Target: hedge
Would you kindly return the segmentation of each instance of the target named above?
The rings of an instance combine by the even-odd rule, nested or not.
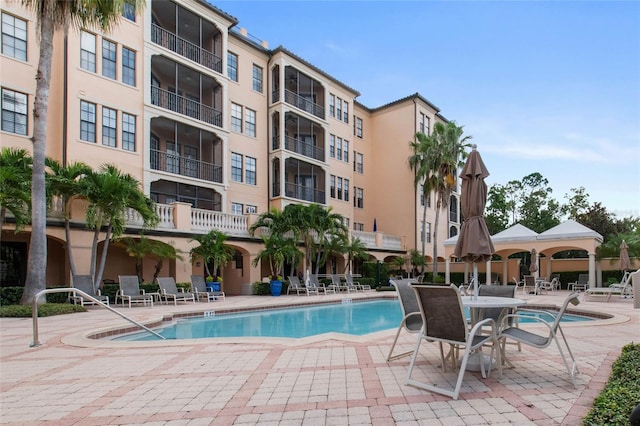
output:
[[[86,312],[87,310],[84,306],[62,303],[46,303],[38,306],[38,317],[44,317],[56,315],[67,314],[78,312]],[[9,305],[7,306],[0,306],[0,317],[32,317],[33,313],[32,309],[32,305]]]

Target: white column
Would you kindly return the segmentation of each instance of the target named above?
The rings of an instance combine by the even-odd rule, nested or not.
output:
[[[486,263],[486,274],[485,283],[488,285],[492,284],[491,283],[491,260],[488,260]]]
[[[502,285],[507,285],[508,281],[508,259],[507,257],[503,257],[502,262]]]
[[[450,278],[450,260],[448,257],[445,261],[445,282],[446,284],[450,284],[451,283]]]
[[[589,256],[589,288],[595,287],[596,279],[596,270],[595,257],[595,253],[589,253],[588,258]]]

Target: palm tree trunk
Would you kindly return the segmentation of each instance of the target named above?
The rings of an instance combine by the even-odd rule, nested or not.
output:
[[[425,199],[423,210],[422,221],[422,239],[421,243],[422,247],[422,251],[421,251],[423,259],[425,258],[426,252],[426,214],[427,210],[426,195],[424,195]],[[424,274],[425,265],[424,261],[421,268],[421,273]]]
[[[71,245],[70,221],[65,215],[65,233],[66,243],[67,255],[71,273],[72,277],[73,276],[77,275]],[[66,216],[66,211],[65,214]]]
[[[439,222],[440,210],[440,202],[438,202],[436,208],[436,212],[434,224],[433,239],[432,244],[433,242],[433,279],[437,278],[438,272],[437,244],[438,242],[437,233]]]
[[[96,278],[94,285],[94,287],[98,287],[102,280],[102,276],[104,271],[104,269],[106,262],[108,248],[113,229],[111,224],[109,224],[106,231],[105,240],[103,245],[103,249],[101,255],[101,259]]]
[[[31,190],[32,202],[32,227],[30,240],[26,281],[21,303],[25,304],[32,303],[37,293],[46,288],[47,245],[46,222],[45,164],[48,103],[51,75],[51,67],[53,52],[54,23],[45,16],[40,16],[40,47],[38,67],[36,78],[36,93],[34,105],[34,114],[32,172],[32,186]]]

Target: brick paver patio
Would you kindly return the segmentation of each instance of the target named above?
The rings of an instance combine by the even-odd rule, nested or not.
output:
[[[387,363],[385,359],[396,330],[390,330],[365,337],[329,336],[293,340],[256,338],[187,340],[168,342],[113,342],[83,338],[90,331],[128,324],[112,313],[95,307],[84,313],[39,319],[40,347],[31,348],[33,322],[29,319],[0,318],[0,423],[15,425],[134,425],[343,425],[347,424],[384,425],[579,425],[609,376],[612,362],[617,358],[623,345],[640,339],[640,310],[633,310],[632,300],[615,297],[611,302],[583,301],[577,309],[610,313],[615,318],[567,325],[563,327],[579,364],[578,387],[573,388],[555,347],[540,351],[524,346],[521,352],[508,345],[508,355],[515,368],[505,368],[501,379],[496,373],[484,381],[478,373],[466,373],[459,401],[403,385],[410,357]],[[229,297],[223,302],[118,309],[140,321],[157,320],[174,312],[301,302],[313,299],[342,298],[338,295],[265,297],[251,296]],[[436,345],[423,345],[415,375],[436,383],[453,382],[456,373],[443,373],[439,366],[439,353]],[[526,296],[531,302],[559,305],[568,292],[562,291],[540,296]],[[414,336],[403,333],[398,350],[408,350],[414,345]],[[350,298],[368,297],[350,294]]]

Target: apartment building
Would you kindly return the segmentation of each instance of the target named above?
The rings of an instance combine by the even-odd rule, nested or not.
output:
[[[409,143],[417,131],[427,132],[436,121],[445,121],[438,108],[418,93],[373,109],[358,102],[359,92],[281,46],[273,49],[238,26],[239,21],[211,4],[197,0],[178,1],[150,0],[140,16],[126,10],[118,26],[108,34],[90,29],[55,34],[48,122],[47,156],[66,164],[79,160],[96,168],[109,162],[140,180],[145,193],[155,201],[160,223],[145,234],[187,253],[195,244],[190,237],[216,228],[228,235],[237,256],[221,271],[228,294],[248,294],[251,284],[267,274],[267,268],[251,264],[261,247],[260,240],[249,236],[247,229],[259,214],[273,207],[280,209],[291,203],[319,203],[343,215],[352,235],[365,242],[372,260],[385,261],[421,246],[422,208],[427,204],[427,248],[435,231],[440,243],[457,233],[459,222],[457,192],[453,195],[449,210],[441,212],[439,229],[434,229],[435,201],[416,191],[407,160],[411,153]],[[16,1],[0,0],[2,19],[2,50],[0,56],[2,103],[2,145],[31,150],[32,118],[38,51],[34,16]],[[69,283],[66,250],[72,250],[77,264],[87,271],[91,233],[83,228],[84,205],[75,202],[72,212],[73,236],[67,244],[57,204],[48,213],[48,285]],[[2,227],[2,286],[24,283],[30,230],[15,235],[11,222]],[[105,279],[136,272],[134,262],[119,245],[110,246]],[[167,264],[161,273],[186,282],[190,274],[202,274],[205,266],[186,257]],[[127,217],[127,236],[139,235],[142,223],[133,213]],[[346,260],[337,258],[335,263],[340,271]],[[151,261],[143,266],[148,272],[153,266]]]

